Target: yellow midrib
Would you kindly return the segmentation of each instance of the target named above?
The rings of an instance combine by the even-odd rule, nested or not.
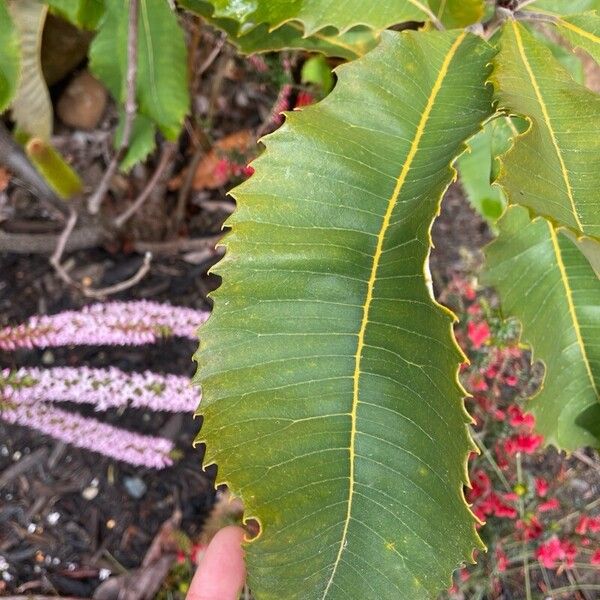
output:
[[[547,222],[559,270],[566,295],[569,312],[572,320],[577,340],[588,375],[594,392],[598,397],[598,390],[596,386],[584,343],[572,295],[572,292],[559,244],[556,232],[551,224]]]
[[[554,132],[549,114],[538,84],[526,54],[518,23],[512,20],[512,25],[519,52],[524,65],[531,81],[533,89],[539,104],[551,138],[552,143],[558,158],[561,171],[565,184],[573,215],[576,223],[582,233],[584,229],[576,209],[573,193],[567,169]]]
[[[357,410],[359,402],[359,389],[360,369],[366,329],[369,321],[369,312],[373,297],[373,292],[386,233],[398,198],[418,150],[429,117],[453,57],[467,34],[463,32],[455,40],[445,57],[420,120],[413,140],[389,201],[378,236],[372,267],[367,286],[367,292],[358,337],[353,378],[353,395],[351,413],[351,433],[349,450],[350,458],[349,489],[347,512],[344,523],[341,542],[333,568],[322,598],[326,597],[333,581],[346,544],[349,524],[351,517],[355,478],[355,442],[357,431]]]
[[[563,19],[559,19],[558,23],[559,27],[563,27],[576,33],[576,34],[588,39],[595,43],[600,44],[600,37],[599,37],[592,33],[580,28],[577,26]]]

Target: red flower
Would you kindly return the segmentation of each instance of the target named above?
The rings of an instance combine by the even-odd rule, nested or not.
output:
[[[508,455],[513,455],[517,452],[523,452],[529,454],[531,454],[536,451],[543,441],[543,436],[534,434],[518,434],[507,439],[504,443],[504,449]]]
[[[588,531],[595,533],[600,532],[600,517],[589,517],[582,515],[579,520],[575,528],[575,532],[581,535],[585,535]]]
[[[467,568],[466,567],[459,570],[459,577],[461,581],[461,582],[465,582],[469,579],[471,575]]]
[[[545,502],[540,504],[538,507],[538,511],[542,513],[543,512],[548,512],[556,509],[560,507],[560,503],[559,502],[556,498],[552,498]]]
[[[565,555],[559,539],[555,536],[538,547],[535,554],[536,557],[544,567],[552,569],[556,567],[556,562],[563,559]]]
[[[471,301],[475,300],[476,296],[476,293],[472,286],[467,283],[468,284],[465,284],[463,292],[465,299]]]
[[[578,551],[576,546],[571,542],[565,540],[561,542],[561,547],[564,553],[564,558],[567,568],[573,568],[574,566],[576,556]]]
[[[528,413],[524,413],[518,405],[514,404],[508,407],[508,413],[510,417],[509,422],[511,426],[516,427],[520,426],[524,426],[530,429],[534,427],[535,423],[535,419],[532,414]]]
[[[490,379],[493,379],[498,375],[499,369],[498,365],[494,364],[488,366],[485,372],[485,376]]]
[[[536,492],[539,497],[545,497],[547,493],[549,486],[547,481],[543,478],[535,478],[535,486]]]
[[[590,563],[595,566],[599,566],[600,568],[600,548],[593,553],[593,554],[590,559]]]
[[[479,469],[472,474],[471,479],[471,489],[467,491],[468,501],[472,503],[478,498],[486,496],[491,491],[491,482],[488,475],[483,470]]]
[[[478,315],[482,312],[481,310],[481,306],[477,303],[475,303],[468,307],[467,312],[470,315],[474,316]]]
[[[314,103],[315,99],[313,95],[306,91],[300,91],[298,94],[297,99],[295,104],[295,108],[299,108],[301,107],[310,105]]]
[[[471,392],[485,391],[488,389],[488,385],[485,380],[483,376],[479,373],[473,373],[469,378],[467,384]]]
[[[511,375],[510,375],[505,377],[505,383],[508,385],[512,387],[516,386],[519,380],[517,376]]]
[[[489,340],[490,336],[490,332],[489,327],[486,321],[484,321],[477,323],[470,321],[467,326],[468,336],[474,348],[476,349],[480,348],[483,344]]]
[[[590,531],[595,533],[600,532],[600,517],[592,517],[588,518],[588,526],[590,530]]]
[[[496,562],[497,568],[499,572],[503,572],[507,569],[509,562],[508,557],[499,545],[496,550]]]
[[[249,177],[254,174],[255,170],[251,165],[246,165],[242,170],[242,172],[245,177]]]
[[[523,539],[527,541],[530,540],[536,539],[542,534],[543,530],[542,526],[538,520],[536,516],[532,516],[529,520],[518,520],[515,527],[523,532]]]

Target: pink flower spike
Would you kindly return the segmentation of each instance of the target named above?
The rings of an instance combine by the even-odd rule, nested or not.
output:
[[[117,301],[90,305],[76,311],[67,311],[51,315],[34,316],[21,325],[0,329],[0,350],[12,351],[18,348],[45,348],[69,345],[141,345],[155,342],[164,337],[175,336],[196,339],[197,328],[209,317],[209,312],[146,301],[122,302]]]
[[[600,549],[597,549],[592,555],[590,559],[590,564],[600,567]]]
[[[162,438],[152,437],[121,429],[80,415],[55,408],[42,402],[32,405],[19,405],[7,410],[0,411],[0,418],[7,422],[35,429],[42,433],[78,447],[97,452],[106,456],[138,466],[161,469],[171,465],[172,461],[169,455],[174,448],[172,441]]]

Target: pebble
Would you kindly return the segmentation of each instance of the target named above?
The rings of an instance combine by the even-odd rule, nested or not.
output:
[[[107,101],[107,91],[89,72],[84,71],[72,79],[60,97],[57,104],[57,113],[62,122],[69,126],[77,129],[92,130],[96,128],[104,112]]]
[[[147,486],[141,478],[137,477],[125,477],[123,481],[125,489],[131,497],[135,499],[139,499],[143,497],[147,490]]]
[[[46,518],[48,524],[52,526],[56,524],[60,518],[60,513],[56,512],[51,512]]]
[[[83,489],[82,493],[82,497],[86,500],[90,501],[94,499],[98,494],[98,489],[96,486],[90,485]]]

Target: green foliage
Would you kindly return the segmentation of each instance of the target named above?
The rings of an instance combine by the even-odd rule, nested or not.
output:
[[[219,464],[219,477],[244,499],[248,517],[260,519],[262,534],[246,551],[251,587],[258,598],[428,598],[447,583],[447,574],[479,544],[461,489],[470,442],[456,374],[461,355],[451,337],[451,316],[431,298],[425,273],[430,243],[429,230],[444,191],[454,177],[450,163],[491,113],[491,88],[485,86],[493,51],[481,38],[463,32],[386,34],[375,51],[338,71],[338,83],[331,95],[318,105],[290,114],[281,130],[265,139],[266,153],[255,161],[256,173],[234,193],[239,208],[227,223],[232,229],[225,239],[227,254],[217,269],[224,283],[215,294],[214,314],[203,331],[197,380],[202,382],[204,423],[199,440],[207,443],[207,461]]]
[[[20,57],[20,47],[19,40],[15,26],[7,7],[5,0],[0,0],[0,114],[10,104],[16,92],[19,79]]]
[[[536,427],[545,437],[547,442],[570,451],[586,445],[600,447],[600,438],[589,431],[588,416],[597,414],[600,383],[600,342],[598,326],[600,322],[600,282],[589,263],[568,236],[553,227],[551,223],[539,217],[531,221],[525,209],[512,206],[499,223],[500,235],[488,248],[486,282],[495,286],[501,294],[504,310],[509,314],[517,316],[523,324],[523,339],[532,346],[535,358],[544,361],[546,371],[542,391],[528,404],[536,419]]]
[[[429,0],[429,4],[433,12],[442,23],[448,28],[461,28],[480,21],[484,14],[485,8],[485,0]]]
[[[175,139],[178,135],[189,106],[187,87],[186,50],[183,33],[177,22],[177,17],[171,10],[166,0],[141,0],[138,24],[138,59],[136,85],[136,98],[139,104],[139,112],[153,121],[168,139]],[[95,75],[104,82],[115,98],[124,101],[126,94],[127,46],[127,30],[128,14],[119,0],[107,0],[106,13],[90,51],[90,64]]]
[[[376,44],[378,37],[376,33],[367,27],[357,26],[340,35],[333,27],[326,27],[309,36],[305,36],[303,26],[297,21],[287,22],[272,30],[267,23],[263,23],[249,27],[244,26],[236,19],[225,17],[218,17],[214,15],[214,8],[210,2],[203,0],[180,0],[177,4],[200,15],[217,28],[227,33],[231,40],[241,52],[248,54],[288,49],[302,49],[312,51],[318,51],[329,56],[335,56],[351,60],[361,56]]]
[[[46,0],[46,3],[59,15],[79,28],[93,30],[97,27],[104,13],[105,8],[104,4],[104,0]]]
[[[302,68],[301,77],[302,83],[307,83],[314,84],[321,88],[324,94],[328,94],[333,87],[334,83],[333,75],[327,62],[321,54],[310,58],[305,62]]]
[[[578,15],[568,16],[559,20],[558,24],[558,28],[561,34],[576,48],[581,48],[589,53],[596,61],[600,61],[600,17],[596,11]]]
[[[302,24],[306,35],[311,35],[325,27],[332,26],[344,33],[356,25],[365,25],[376,31],[380,31],[391,25],[409,20],[420,21],[427,20],[431,12],[425,0],[396,0],[384,3],[373,3],[362,0],[339,0],[335,2],[328,0],[302,0],[282,1],[260,0],[249,1],[211,0],[214,9],[214,17],[232,19],[241,23],[243,28],[249,28],[262,23],[267,23],[273,29],[291,21],[296,21]]]
[[[600,221],[597,200],[597,174],[600,170],[600,137],[590,124],[595,123],[600,112],[600,96],[575,83],[546,47],[538,43],[523,26],[513,21],[504,28],[492,78],[496,89],[500,108],[526,117],[531,123],[530,129],[521,138],[504,160],[504,167],[499,179],[508,196],[509,202],[522,204],[539,214],[579,232],[596,237],[600,236]]]
[[[146,159],[156,148],[156,125],[148,118],[141,114],[137,114],[133,125],[131,139],[126,153],[119,167],[124,171],[129,171],[135,164]],[[115,146],[119,148],[122,138],[124,120],[122,112],[119,121],[115,135]]]

